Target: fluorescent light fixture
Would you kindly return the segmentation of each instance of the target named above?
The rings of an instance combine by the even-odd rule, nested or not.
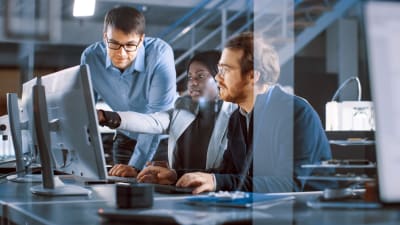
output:
[[[96,0],[74,0],[73,15],[75,17],[80,17],[91,16],[94,14],[95,4]]]

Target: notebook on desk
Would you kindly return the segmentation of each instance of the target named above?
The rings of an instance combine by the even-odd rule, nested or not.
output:
[[[399,98],[400,94],[400,65],[398,59],[398,55],[400,51],[400,2],[388,1],[372,1],[366,3],[364,9],[366,38],[367,42],[369,70],[370,74],[372,95],[375,108],[376,134],[376,148],[379,195],[381,201],[385,203],[400,203],[400,177],[398,173],[400,170],[400,102]]]

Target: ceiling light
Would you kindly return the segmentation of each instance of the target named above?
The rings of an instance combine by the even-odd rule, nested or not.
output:
[[[80,17],[91,16],[94,14],[95,4],[96,0],[74,0],[73,15],[75,17]]]

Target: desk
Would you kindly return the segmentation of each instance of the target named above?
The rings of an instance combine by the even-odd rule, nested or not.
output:
[[[72,196],[54,197],[50,197],[35,195],[31,193],[30,188],[31,187],[39,184],[36,183],[17,183],[8,181],[5,179],[0,180],[0,210],[1,224],[6,224],[6,220],[8,219],[8,213],[10,206],[14,204],[19,205],[19,204],[32,205],[40,203],[46,203],[46,204],[54,202],[82,201],[86,202],[91,201],[97,201],[103,198],[95,193],[93,193],[89,196]]]
[[[135,213],[171,213],[182,224],[188,221],[198,224],[220,224],[228,222],[246,222],[254,224],[297,224],[301,225],[318,224],[400,224],[400,208],[368,209],[313,209],[306,206],[306,201],[320,194],[320,192],[295,194],[296,200],[286,202],[264,209],[242,209],[215,207],[204,207],[188,205],[183,202],[186,196],[155,194],[154,208],[148,209],[126,210]],[[97,213],[99,208],[115,210],[115,185],[94,185],[90,187],[93,192],[90,196],[60,197],[55,198],[36,196],[29,192],[30,184],[19,184],[8,182],[0,185],[0,198],[3,205],[1,215],[7,219],[2,222],[7,225],[7,221],[17,224],[106,224],[115,224],[108,221],[102,221]],[[149,224],[158,224],[153,219]],[[147,217],[151,219],[156,217]],[[131,224],[139,221],[131,222]]]

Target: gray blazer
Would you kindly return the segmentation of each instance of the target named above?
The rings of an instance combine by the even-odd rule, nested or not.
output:
[[[173,165],[174,159],[174,152],[176,148],[176,142],[196,117],[196,110],[182,109],[175,108],[167,111],[148,114],[144,114],[130,111],[131,112],[118,112],[121,118],[121,123],[118,129],[142,133],[161,134],[159,133],[169,134],[168,145],[168,160],[170,165]],[[207,152],[206,169],[214,168],[218,168],[222,160],[223,154],[227,145],[227,129],[230,116],[237,107],[234,103],[223,102],[221,109],[219,113],[212,133],[210,139]]]

